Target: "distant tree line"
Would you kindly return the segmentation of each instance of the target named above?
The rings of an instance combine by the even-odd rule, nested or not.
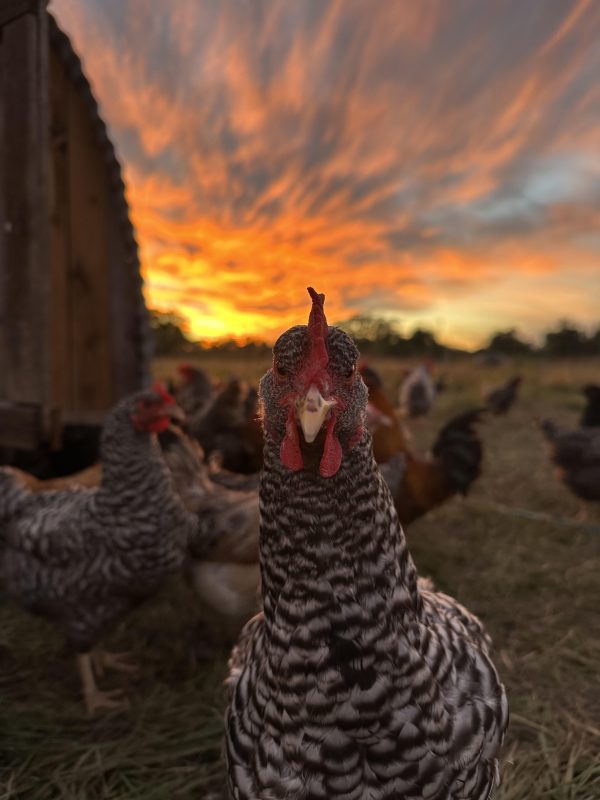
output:
[[[569,322],[563,321],[559,325],[557,329],[546,333],[541,348],[519,338],[514,329],[494,334],[490,339],[488,349],[508,356],[531,355],[543,355],[551,357],[589,356],[600,355],[600,326],[593,334],[588,335]]]
[[[393,323],[381,318],[366,316],[356,316],[338,325],[354,338],[361,352],[366,355],[385,355],[403,357],[425,356],[442,357],[464,354],[463,351],[440,344],[432,332],[418,327],[409,337],[402,336]],[[495,333],[491,336],[486,349],[507,356],[533,356],[564,357],[600,355],[600,327],[590,336],[568,321],[562,321],[556,329],[545,334],[543,345],[538,347],[520,338],[515,329]],[[271,349],[270,345],[252,341],[242,344],[230,339],[208,344],[192,341],[186,336],[184,320],[176,314],[153,311],[151,313],[151,325],[154,336],[154,352],[156,356],[191,356],[200,354],[214,356],[245,355],[252,357],[268,355]]]

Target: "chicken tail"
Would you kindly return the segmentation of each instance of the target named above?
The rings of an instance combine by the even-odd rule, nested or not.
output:
[[[449,421],[439,433],[432,450],[434,456],[444,471],[449,484],[457,492],[466,495],[475,479],[480,475],[483,452],[482,443],[476,430],[475,425],[486,410],[482,408],[476,408],[460,414]]]

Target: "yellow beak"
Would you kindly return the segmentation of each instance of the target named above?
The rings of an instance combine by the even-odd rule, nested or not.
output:
[[[324,422],[330,408],[335,405],[335,400],[325,400],[319,391],[316,386],[312,385],[303,400],[299,401],[297,405],[297,411],[300,424],[306,443],[312,443],[318,434]]]

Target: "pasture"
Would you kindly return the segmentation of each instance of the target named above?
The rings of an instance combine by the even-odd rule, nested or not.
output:
[[[568,426],[575,426],[584,402],[578,388],[599,378],[598,361],[531,361],[490,369],[465,360],[439,366],[447,385],[427,423],[412,430],[416,447],[426,449],[443,423],[459,411],[478,404],[481,384],[496,385],[515,372],[525,375],[519,399],[506,416],[485,419],[479,427],[485,450],[483,473],[466,499],[454,499],[410,526],[406,535],[419,571],[482,617],[494,641],[494,659],[509,693],[511,722],[502,757],[502,784],[496,800],[597,800],[600,796],[600,509],[594,508],[586,524],[573,521],[580,505],[552,472],[541,435],[532,422],[534,416],[549,416]],[[227,649],[218,650],[212,659],[200,660],[195,645],[195,599],[183,585],[175,584],[128,618],[107,643],[110,650],[129,651],[142,669],[128,682],[131,710],[88,719],[80,702],[75,663],[50,625],[17,609],[0,596],[0,800],[149,800],[222,798],[223,772],[220,758]],[[236,374],[254,382],[269,363],[208,360],[203,364],[216,378]],[[375,360],[392,391],[399,380],[402,364]],[[154,365],[160,378],[174,373],[174,364],[163,359]],[[124,675],[103,678],[104,687],[125,685]]]

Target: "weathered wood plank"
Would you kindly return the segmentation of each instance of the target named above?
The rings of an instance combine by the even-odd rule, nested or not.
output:
[[[72,374],[68,349],[67,274],[69,266],[69,216],[68,131],[69,119],[68,108],[70,92],[69,81],[64,66],[54,53],[50,51],[49,58],[50,137],[50,159],[51,165],[49,198],[50,206],[50,262],[52,302],[50,312],[52,363],[51,378],[51,397],[52,407],[61,411],[73,405],[75,394],[71,381]]]
[[[6,223],[4,198],[5,194],[4,187],[4,180],[6,151],[4,138],[5,122],[5,106],[2,94],[0,94],[0,398],[5,398],[8,392],[6,384],[8,365],[8,355],[6,342],[3,342],[8,323],[7,306],[6,298],[7,294],[7,273],[5,259],[5,249]],[[0,27],[0,93],[4,90],[4,59],[2,55],[3,37]]]
[[[47,0],[2,0],[0,4],[0,27],[5,25],[23,15],[29,13],[36,14],[40,8],[45,8],[47,4]]]
[[[112,320],[111,331],[111,343],[113,363],[113,376],[116,399],[139,389],[139,346],[137,341],[140,327],[138,316],[139,295],[136,280],[135,270],[128,262],[129,255],[124,241],[122,213],[114,199],[109,208],[108,223],[108,230],[110,297]]]
[[[75,87],[71,87],[69,106],[69,126],[68,130],[69,150],[70,255],[69,288],[69,350],[73,358],[73,382],[75,394],[72,409],[106,409],[112,404],[113,393],[110,354],[110,320],[109,316],[107,230],[108,179],[104,162],[98,150],[95,130],[86,107]]]
[[[28,405],[11,405],[0,403],[0,445],[4,447],[13,447],[21,449],[33,449],[38,446],[43,437],[42,415],[38,406]]]
[[[25,14],[2,28],[2,44],[0,53],[2,84],[0,88],[3,108],[0,137],[2,143],[3,169],[2,181],[4,221],[0,266],[3,276],[0,299],[0,321],[3,331],[0,343],[4,379],[0,387],[0,399],[47,406],[49,381],[48,327],[49,286],[47,261],[48,245],[47,194],[47,16],[45,10],[41,15]]]

